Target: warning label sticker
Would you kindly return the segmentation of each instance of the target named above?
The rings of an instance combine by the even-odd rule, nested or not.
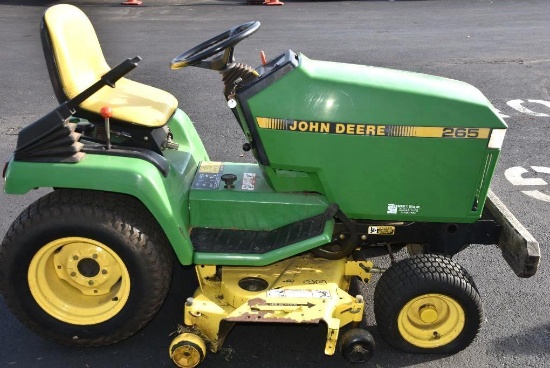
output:
[[[413,215],[417,215],[420,210],[420,206],[418,205],[406,204],[388,204],[387,207],[387,214],[396,214]]]
[[[220,176],[223,169],[223,164],[220,162],[202,162],[199,168],[192,185],[192,189],[196,189],[211,190],[219,188],[220,182]]]
[[[256,179],[256,174],[254,173],[244,173],[243,176],[242,184],[241,189],[244,190],[253,190],[255,189]]]
[[[216,174],[220,172],[223,167],[223,163],[219,162],[202,162],[200,166],[199,171],[201,173],[211,173]]]
[[[267,291],[267,296],[273,298],[308,298],[323,299],[327,299],[331,297],[330,291],[326,290],[320,290],[298,289],[272,289]]]

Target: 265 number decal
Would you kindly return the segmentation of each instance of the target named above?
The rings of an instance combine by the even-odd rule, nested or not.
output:
[[[479,136],[479,128],[443,128],[442,138],[478,138]]]

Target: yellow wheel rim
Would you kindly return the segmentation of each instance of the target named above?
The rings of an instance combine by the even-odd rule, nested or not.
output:
[[[53,241],[43,246],[34,256],[31,261],[28,272],[28,281],[32,295],[41,308],[50,315],[64,322],[76,325],[91,325],[107,321],[121,311],[128,299],[130,291],[130,277],[127,269],[121,258],[109,247],[99,242],[87,238],[77,237],[68,237]]]
[[[181,368],[190,368],[195,367],[201,363],[204,358],[206,351],[206,347],[202,338],[192,333],[184,333],[177,336],[172,342],[169,349],[171,358],[176,365]]]
[[[436,348],[450,343],[458,337],[464,328],[465,322],[465,314],[463,309],[457,301],[447,296],[440,294],[426,294],[417,297],[409,301],[401,310],[398,316],[398,328],[401,335],[405,340],[415,346],[422,348]]]

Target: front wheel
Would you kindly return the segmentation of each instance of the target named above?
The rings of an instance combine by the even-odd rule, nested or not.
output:
[[[376,322],[381,335],[390,345],[404,352],[446,354],[455,353],[467,347],[477,335],[482,319],[482,310],[480,296],[467,271],[449,258],[439,255],[425,254],[403,260],[391,266],[381,277],[376,287],[374,297],[374,309]]]
[[[133,197],[110,193],[61,189],[47,195],[31,205],[17,218],[8,231],[0,248],[0,289],[9,307],[19,320],[43,337],[65,344],[83,346],[98,346],[112,344],[133,335],[147,324],[160,308],[167,294],[171,279],[172,261],[166,238],[158,224],[143,205]]]

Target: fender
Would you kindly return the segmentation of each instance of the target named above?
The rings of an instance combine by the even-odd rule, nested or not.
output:
[[[169,126],[180,146],[179,150],[166,150],[164,154],[170,165],[166,178],[153,164],[141,159],[128,157],[88,154],[78,163],[51,163],[29,162],[10,160],[5,175],[5,192],[9,194],[24,194],[33,189],[41,187],[82,189],[114,192],[130,195],[141,201],[160,224],[172,246],[180,262],[185,265],[193,263],[193,248],[188,234],[189,224],[189,190],[200,161],[208,160],[208,156],[190,120],[182,111],[178,110],[170,121]]]

